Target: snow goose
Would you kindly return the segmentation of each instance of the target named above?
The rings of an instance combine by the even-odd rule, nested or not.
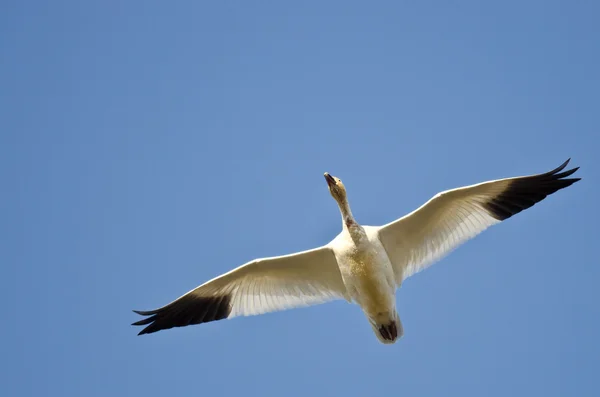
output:
[[[297,307],[314,305],[337,299],[344,299],[359,305],[369,321],[375,334],[382,343],[393,343],[403,335],[403,328],[396,309],[395,292],[405,279],[437,261],[460,245],[488,228],[536,204],[549,195],[574,183],[581,178],[569,178],[579,167],[562,172],[568,161],[548,173],[495,180],[441,192],[412,213],[383,226],[361,226],[354,219],[347,198],[345,186],[340,179],[328,173],[324,174],[330,193],[337,203],[343,220],[341,233],[325,246],[284,256],[256,259],[203,284],[163,307],[155,310],[134,312],[147,317],[132,324],[145,327],[138,335],[157,332],[161,330],[241,316],[254,315]]]

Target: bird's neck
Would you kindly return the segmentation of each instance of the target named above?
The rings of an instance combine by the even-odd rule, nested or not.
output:
[[[349,205],[347,199],[339,200],[338,204],[341,214],[343,222],[343,227],[349,230],[358,225],[354,218]]]

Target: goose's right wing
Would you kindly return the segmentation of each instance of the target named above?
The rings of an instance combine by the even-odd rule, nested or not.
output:
[[[254,315],[296,307],[313,305],[336,299],[347,299],[346,291],[335,256],[329,247],[325,246],[319,248],[288,255],[254,260],[203,284],[167,305],[155,310],[134,312],[148,317],[137,322],[132,325],[148,325],[139,334],[151,333],[165,329],[190,325],[240,316]]]
[[[392,262],[398,286],[404,279],[432,264],[468,240],[474,237],[489,227],[506,219],[532,206],[551,194],[576,182],[580,178],[567,178],[579,168],[561,172],[570,161],[568,160],[559,167],[547,173],[528,176],[500,179],[446,191],[438,194],[418,209],[402,218],[383,226],[379,230],[379,237]]]

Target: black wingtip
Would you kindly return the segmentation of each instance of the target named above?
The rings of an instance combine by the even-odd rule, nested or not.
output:
[[[144,311],[132,310],[137,314],[147,317],[131,324],[137,326],[147,325],[138,335],[148,334],[172,328],[214,321],[228,318],[232,309],[231,303],[232,295],[221,295],[209,297],[188,294],[175,301],[159,309],[148,311]]]
[[[157,310],[145,311],[135,310],[131,310],[138,315],[147,316],[147,317],[135,322],[131,323],[132,326],[139,326],[146,325],[150,324],[150,325],[141,330],[137,335],[139,336],[142,335],[147,334],[158,331],[158,329],[152,329],[154,328],[152,323],[156,320],[158,309]]]
[[[561,172],[569,164],[570,158],[558,167],[548,172],[540,174],[524,177],[514,179],[502,193],[486,202],[484,205],[490,215],[496,219],[502,221],[526,209],[531,207],[553,193],[565,188],[582,179],[580,178],[566,178],[577,171],[579,167],[567,171]]]

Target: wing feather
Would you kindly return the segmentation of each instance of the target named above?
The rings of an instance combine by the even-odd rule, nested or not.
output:
[[[569,163],[570,159],[554,170],[541,174],[495,180],[441,192],[416,210],[402,218],[383,226],[379,230],[379,237],[393,264],[398,286],[405,279],[434,263],[467,241],[493,225],[509,218],[541,201],[546,197],[577,182],[581,178],[567,178],[577,171],[579,167],[561,172]]]
[[[313,305],[336,299],[349,299],[333,252],[328,246],[289,255],[254,260],[203,284],[163,307],[148,311],[133,311],[147,317],[131,325],[147,325],[138,335],[156,332],[161,330],[241,316],[254,315],[297,307]]]

